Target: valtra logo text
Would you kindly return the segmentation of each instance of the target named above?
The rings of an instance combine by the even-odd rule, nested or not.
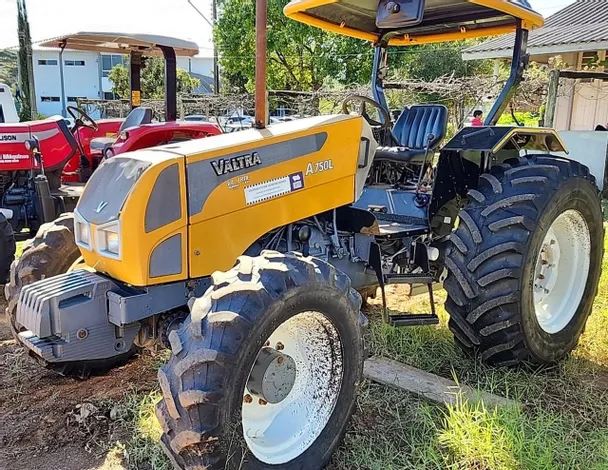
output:
[[[262,162],[257,151],[252,153],[226,159],[221,159],[216,161],[212,161],[211,164],[216,174],[219,176],[260,165],[262,164]]]

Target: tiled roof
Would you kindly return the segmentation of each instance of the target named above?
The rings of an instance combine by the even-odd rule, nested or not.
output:
[[[576,2],[561,10],[547,19],[544,27],[530,32],[528,48],[533,53],[535,48],[549,48],[553,46],[564,46],[572,44],[608,42],[608,0],[577,0]],[[475,58],[474,55],[488,52],[511,50],[514,43],[514,33],[465,49],[462,54],[466,58]]]

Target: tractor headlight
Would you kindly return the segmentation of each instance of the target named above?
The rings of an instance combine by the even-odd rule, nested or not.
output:
[[[78,227],[79,237],[80,241],[88,245],[90,244],[90,232],[89,227],[84,224],[80,223],[79,222]]]
[[[119,234],[115,232],[105,231],[106,241],[106,246],[107,250],[111,253],[118,254],[119,252]]]
[[[84,219],[80,217],[76,211],[75,216],[75,240],[77,245],[89,250],[91,249],[91,233],[89,224]]]
[[[121,255],[121,248],[120,225],[120,221],[114,221],[98,227],[96,234],[96,247],[100,254],[115,259],[120,259]]]

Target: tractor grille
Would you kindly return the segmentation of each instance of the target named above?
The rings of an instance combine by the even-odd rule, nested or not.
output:
[[[66,325],[59,314],[61,309],[90,300],[95,294],[95,284],[99,283],[99,275],[84,270],[80,270],[34,282],[24,287],[21,292],[17,309],[17,322],[39,338],[45,338],[72,330],[74,325]]]

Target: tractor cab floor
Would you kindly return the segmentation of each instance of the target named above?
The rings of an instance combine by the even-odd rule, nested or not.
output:
[[[415,234],[418,235],[428,233],[430,229],[425,219],[397,214],[373,213],[376,217],[381,235],[390,236],[395,236],[399,235],[403,236],[407,236]]]
[[[365,187],[359,199],[353,206],[357,208],[372,212],[378,223],[381,235],[392,237],[419,235],[429,233],[430,229],[427,219],[427,212],[426,207],[421,207],[416,204],[416,190],[403,190],[384,185],[377,185]]]
[[[84,192],[85,183],[68,183],[61,185],[58,189],[51,192],[52,196],[80,198]]]

